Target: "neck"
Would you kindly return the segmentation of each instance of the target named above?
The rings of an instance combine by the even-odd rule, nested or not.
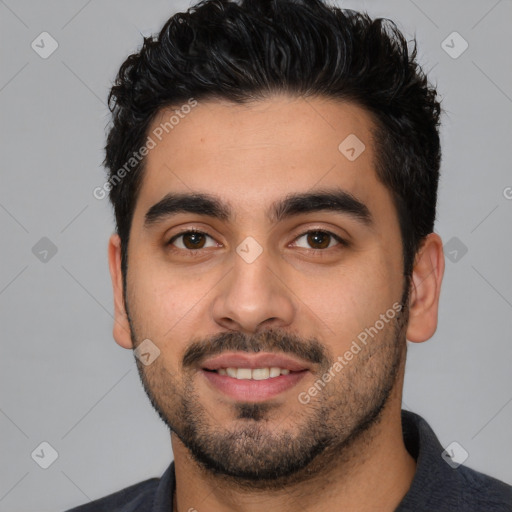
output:
[[[408,490],[413,480],[416,463],[405,448],[402,434],[399,396],[392,396],[383,410],[378,421],[340,452],[327,451],[317,457],[306,470],[299,483],[290,482],[282,487],[267,489],[254,489],[246,488],[227,478],[211,474],[200,467],[191,456],[186,447],[172,433],[172,443],[175,462],[176,484],[174,512],[202,511],[206,510],[214,512],[247,512],[260,511],[263,505],[266,512],[284,512],[300,510],[307,512],[331,510],[349,510],[353,512],[394,511]]]

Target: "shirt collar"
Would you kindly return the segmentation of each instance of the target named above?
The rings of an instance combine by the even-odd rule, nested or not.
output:
[[[160,481],[156,491],[151,512],[173,512],[173,497],[175,486],[175,473],[174,460],[166,470],[160,479]]]
[[[407,450],[416,461],[416,471],[411,486],[401,502],[395,512],[403,512],[417,509],[419,503],[425,504],[425,499],[433,499],[440,494],[441,488],[455,490],[458,486],[460,474],[449,466],[442,456],[444,450],[434,432],[427,422],[420,416],[409,411],[402,410],[401,414],[402,420],[402,429],[404,441]]]

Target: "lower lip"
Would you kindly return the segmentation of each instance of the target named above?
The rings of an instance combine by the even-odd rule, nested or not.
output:
[[[202,373],[212,386],[226,395],[238,401],[251,402],[263,401],[272,398],[293,387],[304,377],[307,371],[291,372],[288,374],[263,380],[245,379],[237,379],[211,371],[202,370]]]

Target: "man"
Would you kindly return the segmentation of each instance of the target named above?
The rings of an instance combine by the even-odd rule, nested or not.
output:
[[[400,410],[407,342],[424,342],[435,334],[444,262],[441,238],[433,232],[440,162],[439,127],[440,108],[435,89],[429,84],[400,32],[392,23],[324,5],[320,0],[211,0],[171,17],[156,39],[145,38],[143,48],[124,62],[109,97],[114,120],[108,138],[105,163],[110,173],[105,188],[114,206],[117,228],[108,245],[115,304],[114,338],[120,346],[133,350],[143,385],[156,411],[170,429],[174,460],[161,479],[149,479],[73,511],[324,511],[512,511],[512,487],[466,467],[446,463],[439,440],[422,417]]]

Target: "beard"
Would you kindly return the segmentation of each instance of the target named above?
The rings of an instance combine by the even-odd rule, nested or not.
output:
[[[150,366],[145,366],[136,358],[140,378],[152,405],[162,420],[184,445],[200,467],[208,473],[245,489],[276,489],[304,481],[332,468],[332,464],[348,463],[361,453],[361,444],[368,445],[372,438],[372,426],[376,425],[402,373],[406,354],[406,330],[408,319],[407,297],[409,289],[406,285],[402,301],[402,309],[349,363],[306,404],[297,402],[287,416],[281,411],[284,406],[273,402],[238,402],[230,404],[230,426],[226,427],[219,424],[196,389],[195,377],[199,363],[208,357],[228,351],[241,351],[252,353],[263,351],[294,355],[319,367],[315,380],[328,372],[337,359],[316,339],[304,339],[290,333],[272,329],[253,335],[236,332],[227,332],[190,343],[183,356],[181,372],[172,372],[164,366],[163,358],[157,358]],[[143,340],[136,333],[136,326],[128,314],[134,349],[136,340]]]

